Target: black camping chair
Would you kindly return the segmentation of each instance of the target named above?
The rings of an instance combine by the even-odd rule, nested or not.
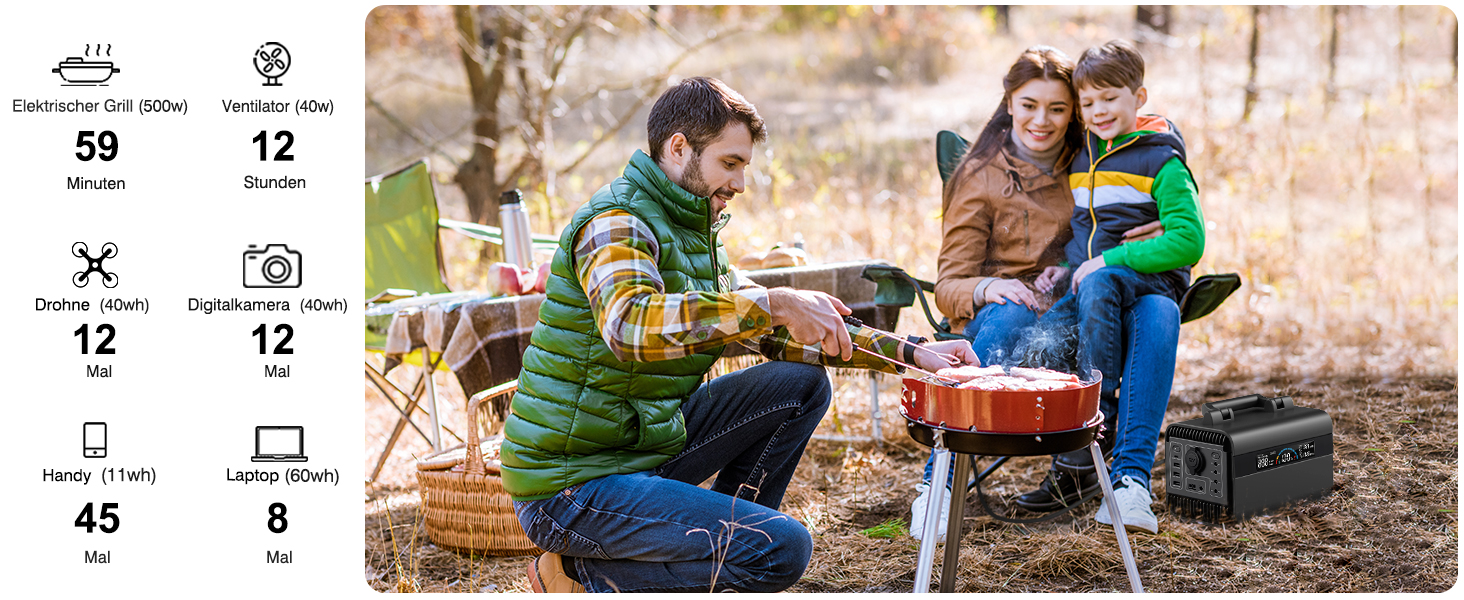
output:
[[[898,266],[869,265],[862,270],[861,277],[877,284],[875,301],[878,306],[896,310],[912,306],[917,298],[937,340],[962,339],[961,333],[951,331],[948,319],[943,317],[937,322],[925,297],[926,292],[934,293],[934,283],[911,276]],[[1241,278],[1235,273],[1204,275],[1194,280],[1180,301],[1180,320],[1182,324],[1202,318],[1215,310],[1241,286]],[[955,132],[943,129],[936,136],[937,166],[944,189],[962,160],[970,143]],[[979,473],[967,488],[975,487],[979,490],[979,483],[1004,464],[1010,457],[1000,457]],[[1046,521],[1066,513],[1070,507],[1037,519],[1024,522]],[[1020,521],[999,516],[987,509],[988,514],[1000,520],[1014,522]]]

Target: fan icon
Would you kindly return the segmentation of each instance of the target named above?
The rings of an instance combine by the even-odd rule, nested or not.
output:
[[[289,52],[285,46],[277,42],[267,42],[258,48],[254,54],[253,63],[258,73],[267,79],[263,86],[281,86],[278,80],[289,69],[291,60]]]

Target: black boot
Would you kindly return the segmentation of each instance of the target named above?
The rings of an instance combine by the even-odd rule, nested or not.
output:
[[[1047,475],[1037,489],[1023,494],[1015,499],[1016,504],[1031,512],[1052,512],[1076,503],[1084,496],[1095,496],[1101,485],[1097,474],[1093,467],[1091,448],[1086,446],[1080,449],[1054,456],[1052,466]],[[1116,443],[1116,418],[1105,419],[1105,430],[1098,442],[1105,461],[1111,459]]]
[[[1076,503],[1085,495],[1094,494],[1100,485],[1096,472],[1091,469],[1079,474],[1065,469],[1051,469],[1037,489],[1021,495],[1014,500],[1017,505],[1031,512],[1052,512]]]
[[[1055,456],[1052,469],[1065,469],[1073,471],[1091,471],[1093,465],[1091,449],[1085,445],[1085,447]],[[1104,429],[1098,442],[1105,461],[1111,460],[1116,444],[1116,418],[1111,418],[1104,421]]]

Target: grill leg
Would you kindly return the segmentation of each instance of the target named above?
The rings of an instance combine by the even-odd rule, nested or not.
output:
[[[927,512],[923,517],[925,525],[924,530],[925,534],[921,542],[915,577],[914,593],[928,593],[930,577],[938,534],[938,523],[941,504],[946,501],[946,481],[951,458],[950,453],[944,446],[942,432],[937,430],[935,434],[935,454],[934,477],[930,488],[932,495],[931,501],[927,504]]]
[[[1144,593],[1140,578],[1116,501],[1110,479],[1102,456],[1102,452],[1096,440],[1090,446],[1100,483],[1109,508],[1109,512],[1133,593]]]
[[[954,484],[965,481],[968,477],[972,460],[970,455],[957,453],[955,457],[954,480],[951,493],[947,536],[945,544],[945,555],[939,589],[940,593],[953,593],[958,569],[958,562],[961,543],[961,529],[963,522],[967,491]],[[958,494],[957,489],[963,490]]]

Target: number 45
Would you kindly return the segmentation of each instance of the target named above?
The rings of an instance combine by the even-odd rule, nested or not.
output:
[[[94,528],[99,527],[102,532],[110,534],[116,531],[120,525],[120,519],[112,510],[118,508],[118,503],[103,503],[99,515],[102,522],[110,521],[110,524],[103,524],[99,525],[92,515],[93,509],[93,503],[87,503],[74,522],[74,526],[84,528],[87,533],[92,533]]]

